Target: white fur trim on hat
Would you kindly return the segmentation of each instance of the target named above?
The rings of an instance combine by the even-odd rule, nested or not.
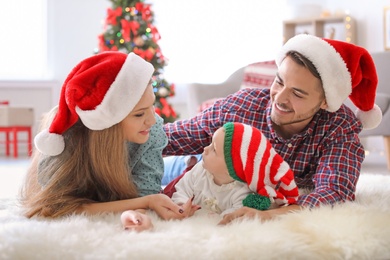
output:
[[[292,51],[297,51],[309,59],[316,68],[320,75],[322,82],[328,107],[326,111],[333,112],[338,110],[344,101],[350,94],[352,90],[351,76],[345,62],[341,56],[332,45],[318,37],[306,34],[300,34],[292,38],[282,47],[276,60],[278,67],[279,67],[285,57],[287,52]]]
[[[368,111],[363,111],[359,109],[357,109],[355,113],[358,119],[362,122],[363,126],[363,129],[367,130],[370,129],[376,128],[380,123],[382,119],[382,112],[380,108],[375,104],[374,105],[373,109],[372,109]]]
[[[83,110],[76,106],[76,111],[85,126],[92,130],[100,130],[108,128],[120,122],[130,113],[141,98],[153,74],[154,70],[153,65],[147,62],[137,55],[133,53],[130,53],[118,74],[115,80],[110,87],[101,103],[93,110]]]
[[[65,145],[63,136],[58,134],[53,133],[49,133],[48,129],[45,129],[36,135],[34,139],[34,143],[37,149],[42,153],[50,156],[54,156],[60,154],[64,149]]]

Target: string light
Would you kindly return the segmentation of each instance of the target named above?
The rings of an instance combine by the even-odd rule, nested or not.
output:
[[[147,0],[140,0],[141,3],[147,7],[139,10],[134,6],[123,6],[123,12],[115,18],[118,23],[121,20],[137,23],[139,24],[136,35],[133,38],[130,30],[129,40],[125,39],[120,26],[108,24],[104,20],[104,24],[106,27],[106,33],[102,35],[100,44],[102,49],[98,47],[94,49],[95,54],[100,52],[100,51],[113,50],[124,52],[138,52],[142,55],[146,55],[148,60],[154,65],[156,70],[151,82],[152,88],[156,97],[156,113],[163,117],[164,122],[173,122],[177,117],[174,110],[166,100],[162,103],[159,101],[166,97],[172,96],[171,85],[165,81],[163,73],[163,68],[165,65],[164,57],[160,52],[159,48],[154,46],[157,42],[158,38],[154,39],[153,36],[154,28],[149,24],[152,22],[153,14],[149,9],[149,4],[143,3]],[[171,111],[170,113],[166,111]]]
[[[351,16],[347,15],[345,18],[345,23],[346,33],[346,37],[345,41],[350,43],[352,40],[352,34],[351,30],[352,24],[351,25],[352,20]]]
[[[150,37],[151,33],[151,29],[150,28],[146,28],[146,30],[144,31],[146,31],[145,35],[149,37]]]

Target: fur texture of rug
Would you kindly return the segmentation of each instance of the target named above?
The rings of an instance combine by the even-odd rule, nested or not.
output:
[[[198,211],[195,216],[181,221],[163,221],[151,212],[154,223],[154,230],[138,233],[122,230],[119,214],[108,214],[90,217],[77,215],[55,220],[39,219],[40,218],[27,219],[21,215],[15,199],[0,199],[0,259],[312,259],[390,259],[390,176],[363,174],[358,182],[356,201],[333,206],[325,206],[315,209],[292,213],[271,221],[262,223],[258,220],[247,220],[223,226],[217,226],[220,217],[204,211]]]

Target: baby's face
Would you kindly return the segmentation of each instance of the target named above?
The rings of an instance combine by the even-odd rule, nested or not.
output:
[[[220,185],[229,183],[235,180],[229,175],[225,160],[224,153],[224,144],[225,132],[222,127],[215,132],[213,136],[212,143],[208,146],[204,148],[203,157],[203,167],[213,175],[215,183]]]

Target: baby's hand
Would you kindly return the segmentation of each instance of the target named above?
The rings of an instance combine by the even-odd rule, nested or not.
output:
[[[194,205],[192,204],[194,197],[194,195],[192,198],[188,199],[188,201],[184,204],[182,206],[184,210],[184,213],[185,217],[189,217],[193,216],[195,212],[201,208],[201,206],[199,205]]]
[[[128,211],[124,211],[121,215],[121,221],[123,226],[125,230],[133,230],[137,232],[148,230],[153,228],[153,225],[150,217],[147,215],[138,211],[132,210],[126,210]]]

